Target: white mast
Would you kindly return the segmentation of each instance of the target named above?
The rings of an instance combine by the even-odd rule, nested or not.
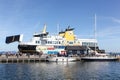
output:
[[[96,24],[97,26],[96,21],[96,15],[95,13],[95,18],[94,29],[94,39],[96,40],[96,35],[97,37],[96,30]],[[96,50],[96,41],[95,42],[95,52]]]
[[[45,34],[46,32],[46,24],[44,24],[44,27],[42,33]]]

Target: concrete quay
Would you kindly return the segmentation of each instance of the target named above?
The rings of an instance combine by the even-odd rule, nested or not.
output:
[[[32,55],[28,56],[22,55],[24,56],[14,56],[16,55],[11,56],[1,55],[0,58],[0,63],[23,63],[36,62],[48,61],[46,58],[46,56]]]

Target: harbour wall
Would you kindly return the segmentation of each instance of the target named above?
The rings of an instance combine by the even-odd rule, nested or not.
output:
[[[46,56],[30,55],[28,56],[23,55],[21,56],[14,56],[16,55],[11,56],[1,55],[0,58],[0,63],[23,63],[36,62],[44,62],[48,61],[46,57]]]
[[[0,63],[31,63],[44,62],[48,62],[49,60],[47,57],[47,55],[8,55],[10,56],[6,55],[2,54],[4,55],[0,55]],[[81,61],[81,57],[80,56],[76,58],[76,61]],[[116,56],[118,59],[119,62],[120,60],[120,55],[116,55]]]

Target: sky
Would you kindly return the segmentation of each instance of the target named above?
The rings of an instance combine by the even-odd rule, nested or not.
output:
[[[72,26],[70,27],[75,28],[74,32],[77,36],[79,38],[94,38],[94,34],[95,16],[96,13],[96,32],[97,36],[96,39],[98,40],[98,44],[100,48],[100,49],[104,49],[108,52],[120,52],[120,42],[119,44],[120,39],[119,34],[120,36],[120,0],[0,0],[0,47],[0,51],[18,51],[17,45],[18,47],[18,42],[15,42],[10,44],[6,44],[5,42],[6,36],[16,35],[17,34],[22,34],[24,35],[23,40],[23,42],[26,42],[31,40],[33,33],[38,32],[40,32],[43,28],[44,24],[48,25],[47,26],[47,31],[51,34],[56,34],[58,31],[57,26],[59,23],[59,30],[63,30],[69,26]]]

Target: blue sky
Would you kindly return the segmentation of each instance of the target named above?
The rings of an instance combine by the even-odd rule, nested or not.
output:
[[[18,43],[17,42],[9,44],[5,44],[5,37],[7,36],[19,34],[24,34],[23,41],[27,42],[28,41],[32,38],[32,34],[35,32],[40,32],[42,29],[44,24],[47,24],[47,29],[51,35],[57,33],[57,24],[59,24],[60,28],[60,30],[64,30],[66,27],[70,25],[70,26],[75,28],[75,34],[80,38],[93,38],[94,32],[94,16],[96,13],[97,17],[97,37],[100,48],[105,50],[108,51],[120,52],[120,45],[119,43],[120,39],[119,34],[120,36],[120,0],[0,0],[0,47],[0,51],[4,51],[18,50],[17,47]]]

